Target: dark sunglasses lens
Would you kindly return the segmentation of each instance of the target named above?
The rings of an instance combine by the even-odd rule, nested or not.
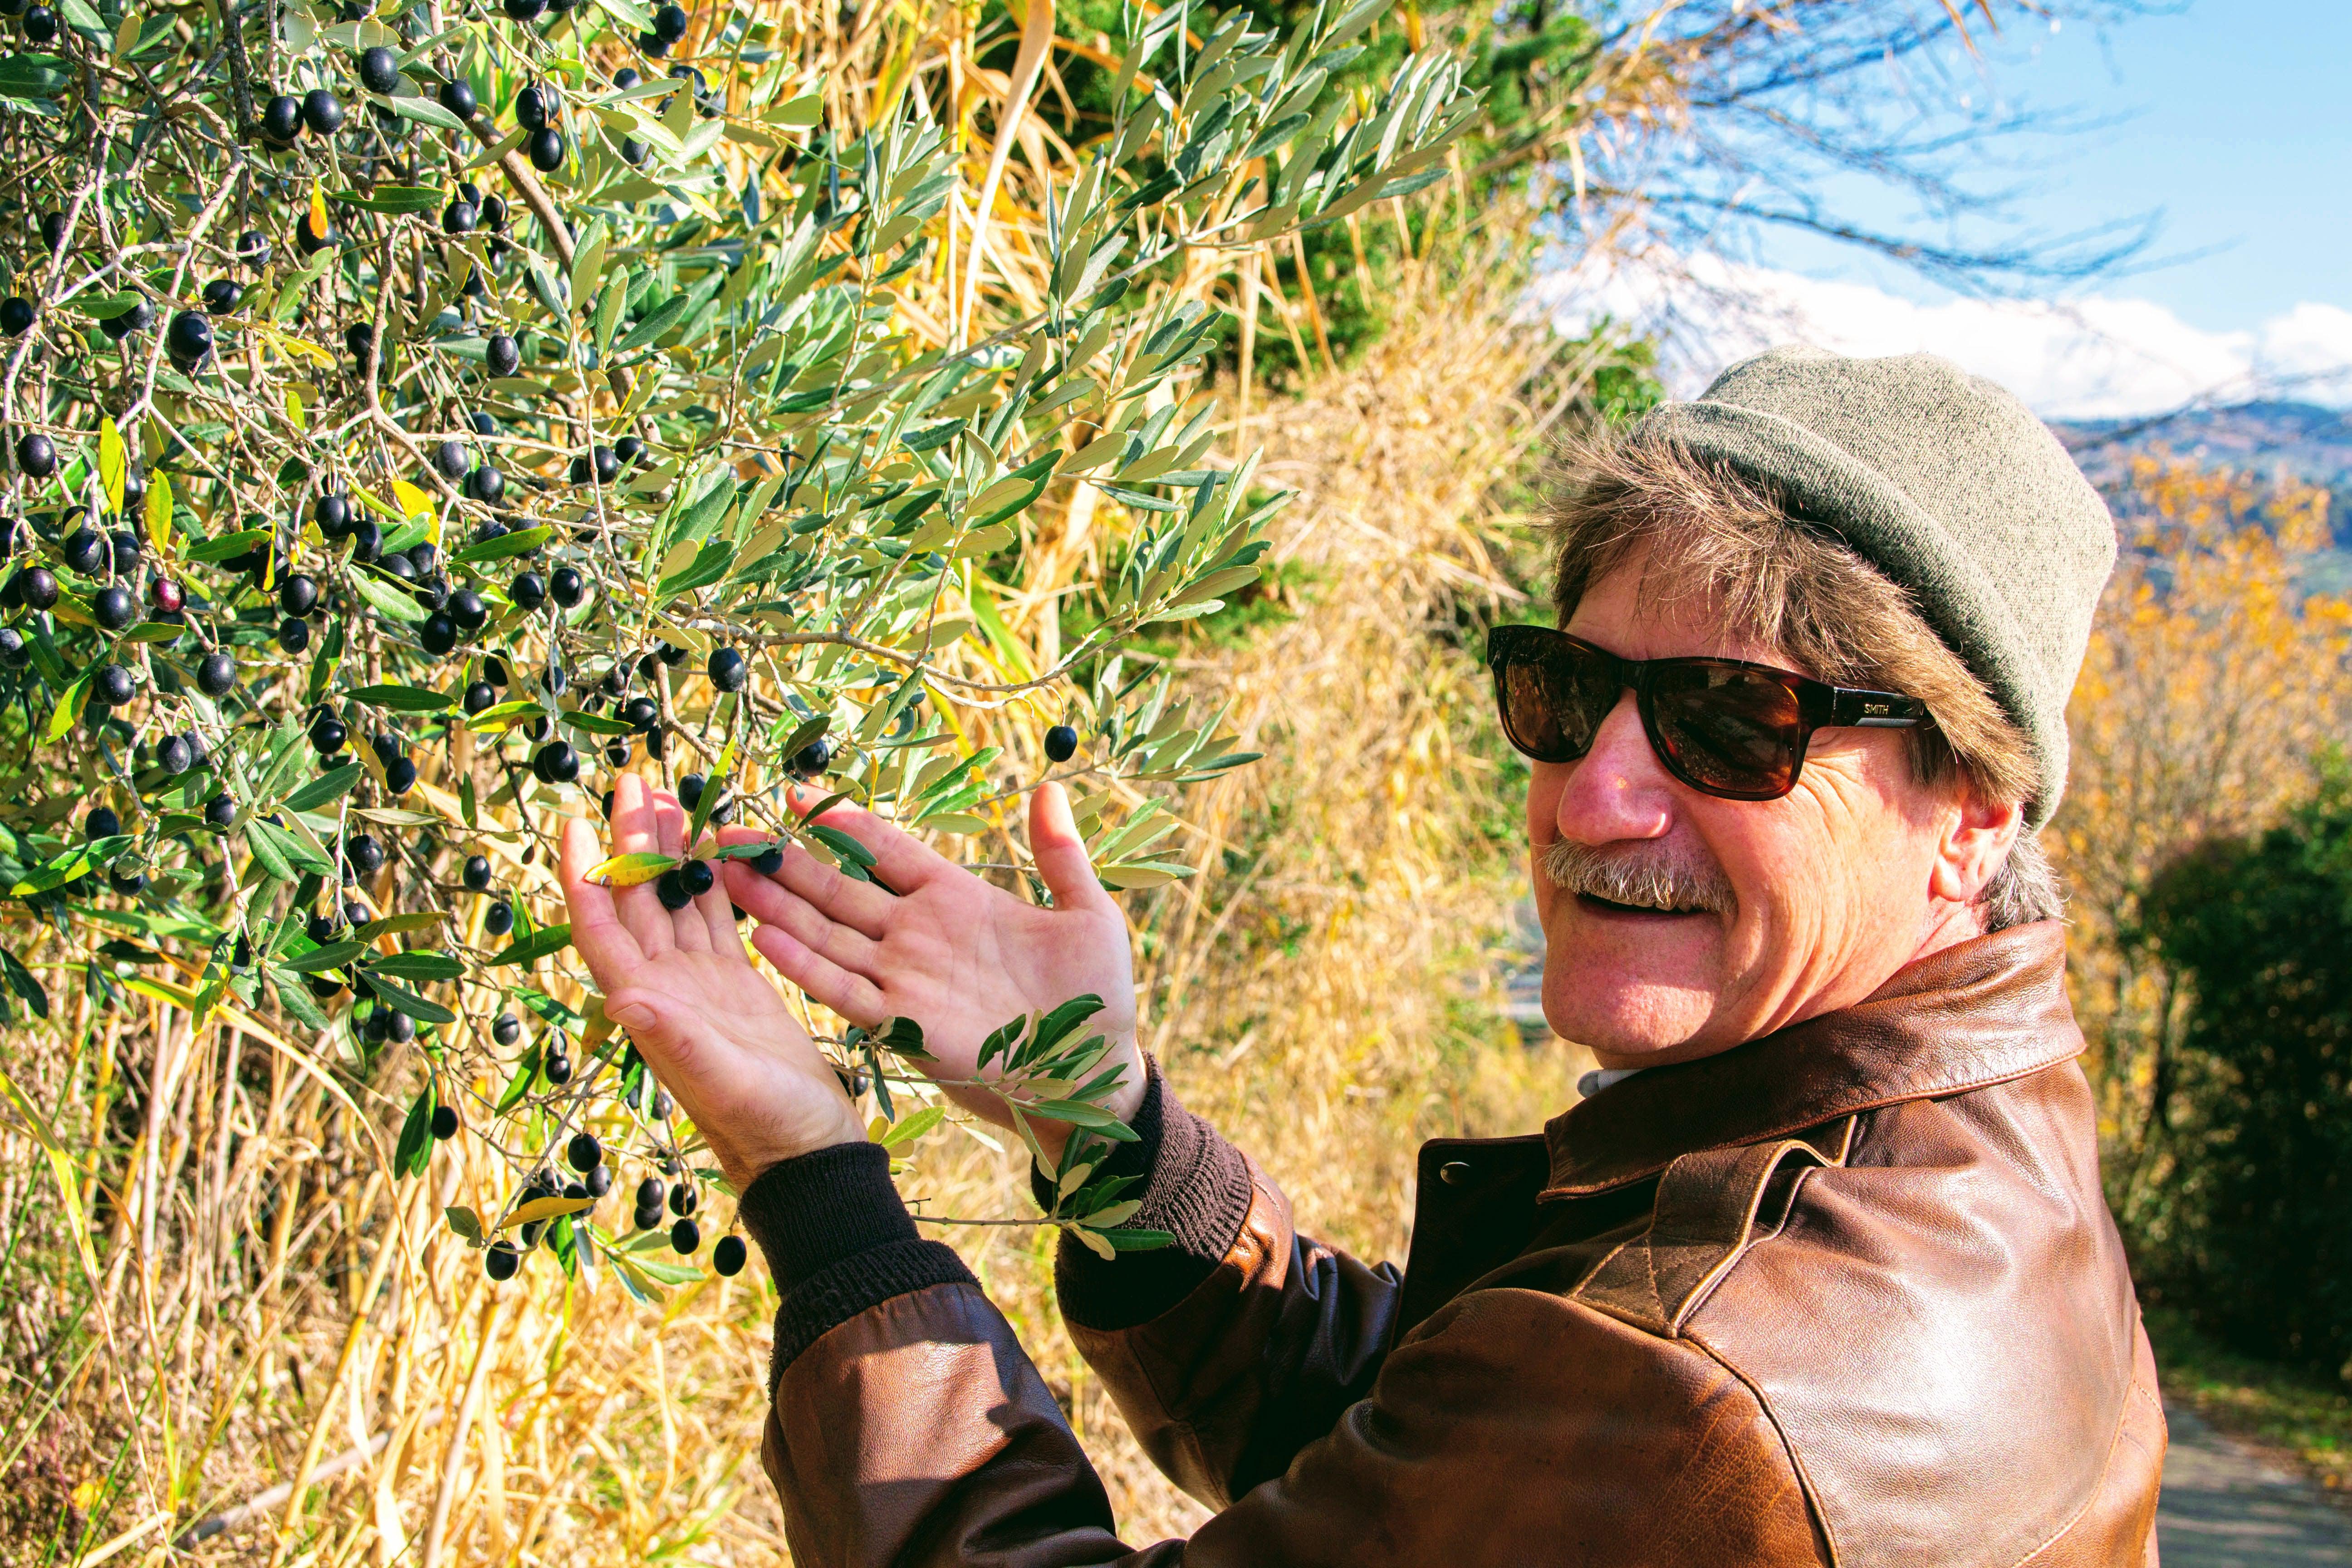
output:
[[[1651,689],[1654,731],[1665,761],[1694,788],[1733,798],[1771,798],[1786,794],[1794,783],[1804,731],[1796,696],[1784,684],[1757,672],[1718,666],[1687,665],[1656,670]]]
[[[1497,665],[1496,679],[1502,718],[1508,737],[1519,750],[1538,761],[1561,763],[1583,756],[1617,696],[1613,679],[1600,659],[1569,643],[1516,649]]]

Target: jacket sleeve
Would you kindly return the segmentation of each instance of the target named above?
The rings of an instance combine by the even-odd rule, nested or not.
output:
[[[1822,1561],[1786,1449],[1747,1386],[1692,1343],[1659,1340],[1552,1294],[1512,1289],[1471,1292],[1436,1313],[1384,1359],[1363,1396],[1191,1538],[1132,1551],[1117,1538],[1105,1490],[1008,1325],[947,1248],[920,1239],[889,1185],[886,1151],[852,1145],[775,1166],[743,1194],[744,1220],[767,1254],[782,1294],[762,1462],[781,1494],[793,1560],[811,1564],[1055,1568],[1066,1564],[1383,1567],[1413,1564],[1811,1564]],[[1204,1296],[1203,1325],[1245,1325],[1236,1336],[1177,1331],[1154,1342],[1198,1349],[1205,1394],[1176,1366],[1140,1374],[1171,1431],[1234,1398],[1220,1381],[1261,1385],[1244,1353],[1230,1373],[1217,1364],[1234,1347],[1281,1340],[1283,1313],[1252,1317],[1251,1292],[1280,1296],[1254,1260],[1265,1248],[1244,1228],[1244,1261],[1221,1260],[1179,1307]],[[1248,1226],[1285,1230],[1263,1187],[1253,1184]],[[1118,1352],[1142,1360],[1129,1336]]]
[[[1295,1231],[1286,1198],[1266,1175],[1170,1092],[1155,1064],[1135,1125],[1138,1142],[1119,1146],[1102,1173],[1139,1175],[1140,1207],[1129,1225],[1166,1230],[1177,1238],[1169,1248],[1102,1258],[1066,1237],[1056,1258],[1056,1301],[1075,1342],[1158,1468],[1199,1501],[1215,1510],[1284,1470],[1303,1446],[1330,1430],[1343,1411],[1368,1393],[1394,1337],[1402,1275],[1392,1264],[1370,1265]]]

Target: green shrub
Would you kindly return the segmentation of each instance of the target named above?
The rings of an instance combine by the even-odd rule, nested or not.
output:
[[[2178,1039],[2156,1062],[2164,1132],[2157,1200],[2135,1226],[2147,1276],[2163,1295],[2242,1351],[2337,1370],[2352,1357],[2352,776],[2336,765],[2318,798],[2257,839],[2208,843],[2161,874],[2148,896],[2141,936],[2191,992]]]

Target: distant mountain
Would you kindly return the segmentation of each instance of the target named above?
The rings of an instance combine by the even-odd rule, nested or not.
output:
[[[2352,411],[2292,402],[2255,402],[2228,407],[2190,409],[2149,418],[2053,423],[2053,427],[2095,482],[2105,488],[2122,479],[2134,457],[2162,449],[2265,473],[2286,473],[2342,493],[2352,489]]]
[[[2195,408],[2144,419],[2055,422],[2052,426],[2095,484],[2116,500],[2133,458],[2161,451],[2236,468],[2267,477],[2290,477],[2327,489],[2331,497],[2329,514],[2336,548],[2315,558],[2300,576],[2306,590],[2352,594],[2352,411],[2295,402],[2254,402],[2228,407]]]

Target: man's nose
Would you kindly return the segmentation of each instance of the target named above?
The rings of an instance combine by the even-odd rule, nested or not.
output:
[[[1570,774],[1558,798],[1555,826],[1560,837],[1587,845],[1663,837],[1672,824],[1673,783],[1657,762],[1641,721],[1633,691],[1627,689],[1602,721],[1586,755],[1570,766]]]

